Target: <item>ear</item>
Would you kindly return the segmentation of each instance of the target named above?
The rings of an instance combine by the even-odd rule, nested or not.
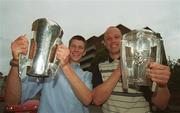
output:
[[[86,50],[84,51],[82,56],[85,56],[86,54]]]
[[[108,47],[105,45],[107,45],[105,41],[103,40],[102,42],[105,47]]]

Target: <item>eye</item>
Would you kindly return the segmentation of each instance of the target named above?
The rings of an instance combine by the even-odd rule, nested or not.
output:
[[[108,41],[111,41],[111,38],[109,37],[105,39]]]
[[[75,48],[75,45],[71,45],[70,48]]]
[[[115,38],[118,39],[120,38],[120,35],[115,35]]]
[[[82,50],[83,49],[85,48],[81,46],[77,47]]]

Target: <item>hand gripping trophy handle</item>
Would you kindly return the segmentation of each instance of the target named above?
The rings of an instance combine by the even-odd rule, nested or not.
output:
[[[60,63],[60,61],[56,59],[55,50],[56,52],[57,45],[63,44],[62,43],[62,42],[60,38],[59,37],[56,41],[56,46],[54,46],[54,49],[52,54],[51,55],[52,64],[51,62],[49,66],[50,66],[51,75],[54,76],[55,76],[56,73],[59,67]],[[63,31],[62,30],[62,32],[63,32]]]
[[[158,40],[157,43],[157,50],[156,59],[156,63],[161,64],[162,62],[162,50],[161,49],[163,45],[163,41],[162,40]],[[151,88],[152,92],[155,92],[157,88],[157,86],[156,82],[153,82],[152,85],[152,90]],[[159,34],[158,35],[159,37]]]
[[[59,61],[56,60],[55,55],[56,48],[57,44],[61,44],[61,38],[63,34],[63,31],[59,25],[53,21],[50,20],[45,18],[40,18],[33,22],[32,27],[33,38],[31,39],[31,43],[28,50],[28,54],[26,55],[19,55],[19,74],[21,78],[25,76],[23,75],[27,75],[37,77],[48,77],[55,74],[58,69],[59,65]]]

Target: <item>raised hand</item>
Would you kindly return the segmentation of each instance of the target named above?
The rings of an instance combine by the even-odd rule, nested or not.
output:
[[[153,63],[150,63],[148,70],[149,78],[150,76],[151,80],[157,83],[159,87],[162,87],[167,86],[168,81],[170,77],[170,70],[168,66],[163,65],[152,62]]]
[[[11,45],[12,55],[14,60],[18,60],[19,58],[19,54],[27,54],[28,50],[28,47],[29,43],[27,38],[23,35],[23,36],[18,37],[15,41],[11,43]]]
[[[59,61],[60,59],[60,66],[62,67],[69,63],[69,57],[70,53],[69,49],[62,44],[60,45],[58,45],[56,52],[56,57]]]

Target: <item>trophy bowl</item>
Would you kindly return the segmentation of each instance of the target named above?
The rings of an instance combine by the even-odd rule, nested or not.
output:
[[[150,62],[162,63],[161,62],[161,50],[162,40],[159,33],[156,33],[150,30],[143,29],[141,30],[133,30],[123,35],[123,37],[121,41],[121,60],[122,78],[122,84],[124,91],[128,91],[128,87],[137,88],[140,86],[151,86],[152,84],[151,80],[148,77],[146,73],[146,70]]]
[[[25,55],[20,54],[19,59],[19,73],[20,77],[24,77],[22,76],[27,75],[37,77],[47,77],[55,74],[59,66],[59,62],[56,60],[55,56],[55,52],[57,44],[61,44],[61,38],[63,34],[63,30],[61,28],[57,23],[46,18],[41,18],[36,20],[35,20],[32,25],[32,36],[29,42],[30,42],[29,46],[28,53],[29,54]]]

